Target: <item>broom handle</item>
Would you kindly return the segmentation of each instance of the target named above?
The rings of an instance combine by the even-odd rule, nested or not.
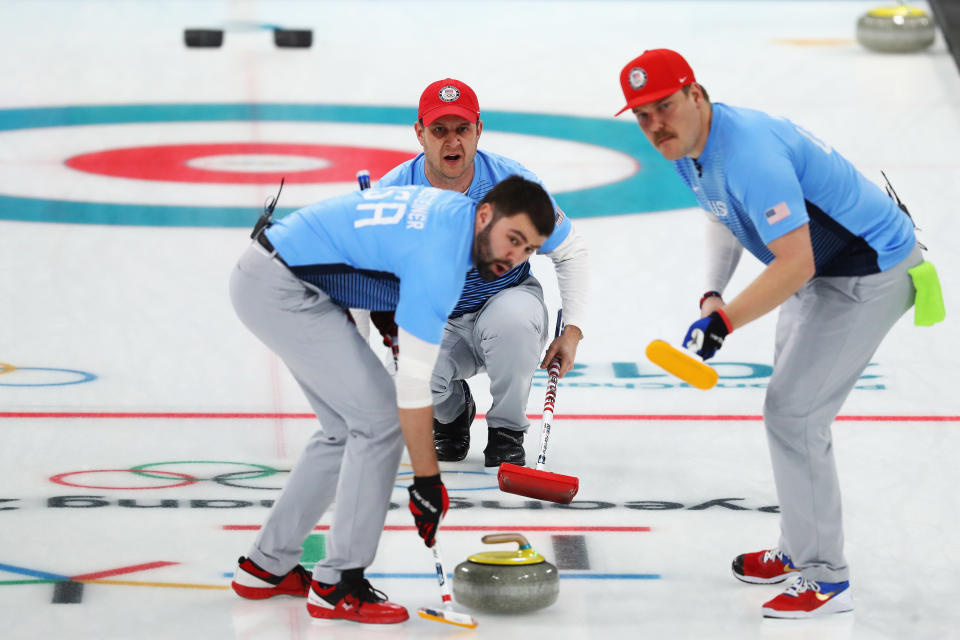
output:
[[[549,376],[543,412],[540,439],[540,449],[536,465],[536,470],[541,471],[545,468],[547,448],[554,411],[560,368],[560,359],[557,355],[551,362],[548,369]],[[555,332],[555,339],[562,333],[562,307],[558,311]]]
[[[440,588],[442,601],[445,607],[450,607],[452,602],[452,595],[444,573],[442,560],[436,540],[432,549],[437,577],[438,583]]]

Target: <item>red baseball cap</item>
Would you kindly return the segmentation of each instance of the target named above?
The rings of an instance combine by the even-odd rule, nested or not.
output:
[[[620,81],[627,104],[616,115],[634,107],[650,103],[672,94],[684,87],[696,81],[692,70],[684,58],[676,52],[668,49],[654,49],[646,51],[625,65],[620,74]]]
[[[422,121],[424,126],[428,126],[437,119],[446,115],[457,115],[471,122],[476,122],[480,116],[478,101],[475,93],[469,86],[458,80],[448,78],[431,83],[421,94],[418,112],[418,120]]]

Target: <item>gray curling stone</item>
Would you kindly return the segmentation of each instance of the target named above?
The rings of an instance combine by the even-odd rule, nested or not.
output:
[[[484,611],[503,613],[523,613],[543,608],[555,602],[559,593],[559,580],[557,568],[531,547],[526,538],[518,533],[503,533],[483,536],[482,541],[487,544],[517,542],[520,548],[515,551],[491,551],[474,554],[455,568],[453,580],[453,595],[455,600],[462,605]]]
[[[928,47],[934,43],[936,27],[931,17],[923,10],[901,3],[898,7],[878,8],[869,11],[858,19],[856,34],[857,40],[865,47],[875,51],[891,53],[902,53],[919,51]]]

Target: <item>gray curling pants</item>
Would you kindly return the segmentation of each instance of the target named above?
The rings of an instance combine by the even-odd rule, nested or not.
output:
[[[393,380],[339,305],[334,304],[327,295],[305,284],[255,243],[241,257],[230,279],[230,296],[237,314],[250,331],[281,358],[301,387],[322,427],[310,438],[248,555],[261,568],[278,575],[290,571],[301,558],[303,542],[329,507],[335,502],[332,524],[326,545],[326,558],[314,567],[314,579],[327,583],[338,583],[341,570],[368,567],[374,559],[384,524],[403,448]]]
[[[486,415],[487,427],[526,431],[529,426],[526,410],[534,374],[546,343],[547,321],[542,289],[536,278],[530,275],[518,285],[501,291],[490,297],[478,311],[450,319],[445,326],[439,357],[432,376],[432,388],[435,418],[444,423],[452,422],[463,412],[465,399],[462,386],[452,382],[467,379],[485,370],[490,380],[491,406]]]
[[[923,260],[918,246],[906,259],[884,272],[860,277],[816,277],[781,306],[776,332],[774,367],[765,398],[764,418],[781,515],[780,549],[788,555],[806,578],[814,581],[836,582],[848,580],[849,570],[844,555],[840,489],[833,452],[831,424],[886,334],[914,302],[915,290],[907,270]]]

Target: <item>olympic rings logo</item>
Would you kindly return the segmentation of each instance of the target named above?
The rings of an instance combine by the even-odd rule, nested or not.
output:
[[[281,486],[260,486],[241,483],[289,472],[261,464],[229,461],[189,460],[159,462],[136,465],[126,469],[102,469],[73,471],[57,474],[49,478],[52,482],[66,486],[78,488],[104,490],[145,490],[168,489],[189,486],[202,481],[211,481],[224,486],[245,489],[280,491]],[[114,486],[87,484],[76,481],[76,476],[106,473],[128,473],[141,478],[161,480],[161,484]],[[177,471],[161,470],[156,467],[172,465],[189,465],[236,465],[248,467],[248,469],[217,474],[209,477],[200,477],[196,475]]]
[[[272,491],[280,491],[283,486],[263,486],[252,482],[290,472],[286,469],[278,469],[268,465],[246,462],[203,460],[178,460],[147,463],[126,468],[81,470],[59,473],[48,478],[54,483],[73,488],[104,490],[155,490],[179,488],[194,485],[201,482],[210,482],[231,488]],[[499,488],[493,475],[481,471],[446,472],[446,481],[455,485],[447,487],[451,491],[479,491]],[[229,465],[242,467],[241,469],[209,475],[197,472],[195,467],[190,474],[182,470],[176,471],[159,468],[177,465]],[[129,474],[146,484],[132,483],[128,480],[115,485],[100,483],[90,484],[88,479],[81,477],[93,474]],[[413,472],[401,470],[397,475],[396,488],[406,489],[412,480]],[[495,480],[492,485],[485,484],[488,478]]]

